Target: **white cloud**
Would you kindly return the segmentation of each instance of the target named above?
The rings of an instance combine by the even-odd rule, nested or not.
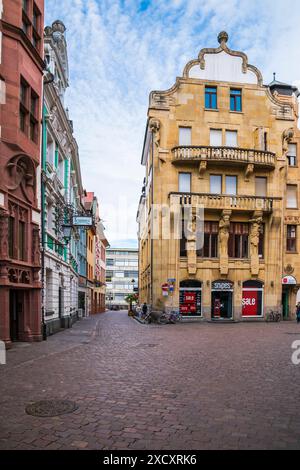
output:
[[[261,69],[266,83],[272,81],[272,72],[276,71],[278,80],[290,82],[300,81],[298,34],[300,15],[296,0],[227,0],[223,2],[216,0],[159,0],[148,2],[148,8],[140,8],[142,2],[130,0],[46,0],[46,20],[48,24],[58,18],[65,22],[67,33],[70,73],[70,87],[66,98],[79,146],[83,180],[86,189],[95,192],[104,208],[103,214],[109,240],[136,237],[135,217],[143,176],[143,169],[140,164],[149,93],[152,89],[166,89],[173,85],[176,76],[180,75],[187,61],[196,57],[201,47],[213,47],[217,45],[216,37],[219,31],[227,30],[230,36],[229,47],[246,51],[251,63]],[[123,201],[130,210],[117,224],[115,214],[106,208],[115,200],[117,208]]]

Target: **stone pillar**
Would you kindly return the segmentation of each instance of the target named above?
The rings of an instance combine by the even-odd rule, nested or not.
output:
[[[41,289],[29,289],[24,294],[24,314],[24,340],[29,342],[38,341],[42,341],[41,322]]]
[[[0,319],[0,340],[4,341],[8,349],[11,346],[10,329],[10,314],[9,297],[10,289],[7,287],[0,287],[0,304],[1,308]]]
[[[202,311],[203,317],[206,321],[211,319],[211,281],[209,280],[204,281],[203,279],[202,290]],[[207,271],[206,269],[206,274],[208,274]]]
[[[228,248],[229,232],[230,222],[231,210],[223,210],[222,216],[219,222],[219,247],[220,267],[220,271],[221,275],[227,275],[229,270],[228,261]]]

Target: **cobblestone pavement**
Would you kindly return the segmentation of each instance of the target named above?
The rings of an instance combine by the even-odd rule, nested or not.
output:
[[[7,354],[7,366],[0,366],[0,449],[226,449],[251,448],[300,449],[300,367],[291,363],[292,342],[300,338],[300,325],[291,322],[238,324],[211,324],[143,325],[128,317],[126,312],[109,312],[79,321],[70,329],[54,335],[45,342],[32,344],[17,344]],[[51,418],[33,417],[25,413],[25,406],[30,402],[55,398],[72,399],[80,406],[74,413]]]

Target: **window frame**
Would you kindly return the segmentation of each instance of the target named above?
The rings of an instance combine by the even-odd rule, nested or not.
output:
[[[204,92],[205,98],[205,110],[217,110],[218,108],[218,96],[217,89],[218,87],[214,85],[205,85],[205,94]],[[215,106],[213,106],[213,98],[215,98]],[[215,91],[210,91],[213,90]]]
[[[297,225],[293,224],[287,224],[286,229],[286,252],[289,253],[297,253]],[[291,235],[291,231],[292,227],[294,230],[294,236]],[[291,244],[292,246],[294,243],[294,248],[291,248]],[[290,230],[290,234],[289,232]]]
[[[224,194],[228,196],[237,196],[238,194],[238,175],[225,175],[225,189]],[[228,193],[227,190],[227,178],[234,178],[236,182],[236,192],[234,193]]]
[[[178,192],[181,193],[191,193],[192,191],[192,173],[190,172],[179,172],[178,175]],[[189,175],[189,191],[185,190],[181,190],[181,188],[180,177],[183,175]]]
[[[298,209],[298,185],[294,184],[287,184],[286,187],[286,209]],[[296,197],[295,202],[295,206],[289,206],[288,203],[288,190],[289,187],[292,188],[292,186],[295,190],[295,195]]]
[[[297,167],[297,150],[298,152],[297,143],[292,142],[294,143],[290,143],[288,147],[287,157],[288,161],[288,166],[291,167]],[[291,145],[293,145],[294,146],[296,150],[294,155],[290,155],[290,150],[289,150]],[[294,159],[294,163],[292,166],[291,162],[291,159]]]
[[[228,245],[228,257],[231,259],[249,259],[249,223],[241,222],[230,222],[229,236]],[[241,233],[235,233],[239,225]],[[247,231],[243,233],[246,228],[247,226]],[[246,250],[245,247],[245,241],[246,243]]]
[[[238,88],[230,88],[230,111],[233,112],[242,112],[243,107],[242,100],[242,89]],[[237,109],[237,102],[239,98],[240,100],[240,109]],[[233,103],[233,108],[232,106]]]

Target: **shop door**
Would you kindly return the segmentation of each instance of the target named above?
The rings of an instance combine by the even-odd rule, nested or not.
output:
[[[212,318],[223,318],[228,319],[232,318],[232,292],[228,291],[216,291],[212,292]]]
[[[59,318],[63,317],[62,316],[63,300],[63,294],[62,287],[59,287]]]
[[[289,314],[289,298],[288,291],[284,289],[282,293],[282,310],[283,318],[288,318]]]
[[[10,335],[11,341],[19,341],[20,339],[19,335],[21,320],[23,313],[23,293],[17,290],[10,290]]]

